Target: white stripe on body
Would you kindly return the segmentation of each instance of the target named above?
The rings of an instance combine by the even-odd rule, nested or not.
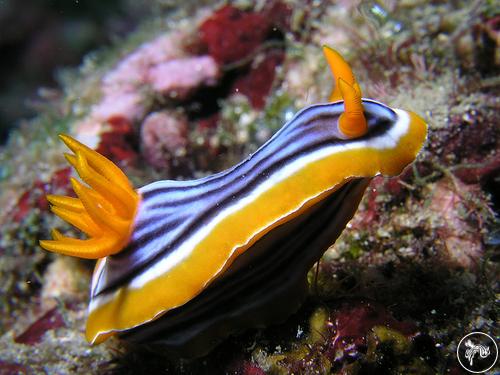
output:
[[[309,164],[339,152],[356,149],[367,148],[381,150],[394,148],[402,137],[408,132],[409,124],[409,116],[406,111],[394,109],[398,117],[397,121],[387,132],[369,140],[354,140],[348,144],[328,146],[322,148],[308,155],[304,155],[285,166],[271,175],[248,195],[226,208],[216,216],[206,225],[196,231],[183,243],[177,248],[143,272],[135,276],[128,285],[123,287],[133,289],[139,289],[149,282],[168,272],[188,257],[200,241],[209,236],[211,232],[223,219],[255,201],[264,193],[270,189],[276,184],[288,178]],[[93,311],[97,307],[110,301],[118,291],[110,294],[94,297],[89,306],[89,311]],[[177,186],[171,181],[159,181],[138,190],[142,192],[152,188]],[[143,250],[147,252],[165,245],[164,240],[160,237],[148,243]],[[147,219],[148,210],[139,210],[138,217]],[[92,281],[99,280],[97,273],[103,271],[103,266],[98,269]],[[234,244],[231,255],[238,248],[247,244]],[[266,223],[259,230],[263,230],[273,223]],[[309,197],[306,201],[302,202],[301,206],[314,197]],[[93,284],[92,290],[96,289]],[[161,195],[157,197],[161,200]]]

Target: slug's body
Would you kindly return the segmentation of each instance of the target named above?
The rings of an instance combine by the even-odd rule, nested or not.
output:
[[[62,137],[76,155],[67,157],[94,191],[86,195],[82,187],[76,184],[76,191],[85,208],[91,199],[99,202],[80,226],[60,211],[73,210],[83,216],[82,206],[57,197],[49,197],[58,214],[90,235],[91,246],[80,240],[69,239],[55,232],[55,241],[43,241],[42,246],[50,250],[75,255],[80,251],[89,257],[105,257],[98,262],[93,278],[86,336],[91,343],[99,343],[112,334],[119,333],[134,340],[159,342],[184,355],[201,355],[233,331],[282,320],[297,309],[307,292],[307,272],[339,235],[354,213],[370,178],[378,174],[397,175],[415,158],[425,138],[426,128],[422,120],[411,112],[395,110],[375,101],[360,98],[359,85],[341,78],[340,91],[347,100],[311,106],[301,111],[253,155],[229,170],[196,181],[159,181],[134,191],[127,186],[121,175],[86,147],[68,137]],[[94,173],[116,186],[113,197],[91,177]],[[105,212],[121,220],[99,231]],[[349,111],[348,96],[358,101]],[[361,115],[355,108],[362,108]]]

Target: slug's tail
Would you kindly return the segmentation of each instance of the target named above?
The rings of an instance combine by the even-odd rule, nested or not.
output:
[[[97,259],[120,252],[129,241],[137,208],[140,200],[139,196],[123,172],[108,159],[67,135],[60,135],[61,139],[74,154],[65,154],[66,159],[76,170],[87,186],[72,177],[71,182],[77,198],[62,196],[48,195],[47,198],[51,205],[52,212],[88,235],[89,239],[83,240],[66,237],[56,230],[52,231],[53,240],[41,240],[40,244],[42,248],[58,253],[82,258]]]

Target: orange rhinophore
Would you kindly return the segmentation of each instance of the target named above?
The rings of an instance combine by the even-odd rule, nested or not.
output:
[[[363,107],[361,90],[349,65],[338,52],[327,46],[323,46],[323,51],[334,77],[335,85],[330,97],[330,101],[344,100],[344,112],[339,119],[339,128],[344,135],[348,138],[357,138],[367,133],[368,129]]]

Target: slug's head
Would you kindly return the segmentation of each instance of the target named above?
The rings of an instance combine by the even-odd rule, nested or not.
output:
[[[351,68],[349,65],[338,52],[327,46],[323,46],[323,51],[334,77],[335,85],[329,100],[332,101],[344,100],[344,111],[339,119],[339,129],[346,138],[357,138],[366,134],[368,130],[367,122],[364,114],[364,110],[362,102],[362,95],[360,87],[355,78]]]
[[[424,120],[411,111],[391,108],[381,103],[368,99],[362,99],[361,89],[349,65],[338,52],[327,46],[323,46],[323,51],[334,78],[335,85],[330,97],[332,109],[336,113],[337,123],[336,135],[350,143],[355,142],[360,138],[365,142],[363,147],[370,146],[371,148],[382,147],[388,150],[394,149],[395,153],[386,158],[381,158],[384,153],[379,153],[379,159],[385,161],[378,167],[378,172],[387,175],[398,175],[405,166],[412,162],[425,142],[427,131],[427,126]],[[394,143],[396,139],[400,140]]]
[[[53,240],[40,240],[41,247],[47,250],[62,254],[91,259],[101,258],[120,252],[129,241],[133,226],[133,222],[140,199],[138,194],[133,189],[128,179],[122,171],[108,159],[72,138],[66,135],[60,135],[61,140],[69,147],[74,154],[65,154],[66,159],[76,170],[86,185],[72,178],[71,182],[77,198],[62,196],[47,195],[47,199],[51,204],[51,210],[61,218],[87,234],[89,238],[85,240],[71,238],[64,236],[57,230],[52,231]]]

